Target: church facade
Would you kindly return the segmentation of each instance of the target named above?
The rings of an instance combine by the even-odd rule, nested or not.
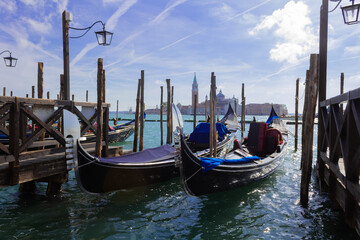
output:
[[[203,115],[207,114],[208,116],[210,113],[210,102],[207,95],[204,99],[206,100],[199,103],[199,96],[198,85],[196,77],[196,73],[194,73],[194,77],[192,85],[192,104],[190,105],[183,105],[179,104],[177,105],[183,115],[191,115],[194,113],[195,103],[196,105],[196,114]],[[219,115],[223,115],[227,112],[229,105],[230,104],[235,111],[236,108],[236,113],[240,115],[241,107],[238,100],[235,96],[232,98],[226,98],[224,94],[223,95],[222,90],[220,90],[218,94],[216,96],[216,114]]]

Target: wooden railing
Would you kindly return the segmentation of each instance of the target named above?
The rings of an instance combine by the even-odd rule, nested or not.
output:
[[[331,198],[336,200],[339,206],[345,213],[345,219],[349,226],[354,227],[359,235],[360,231],[360,187],[359,183],[360,161],[360,88],[347,93],[331,98],[320,103],[320,113],[322,117],[322,122],[318,125],[322,124],[324,131],[321,135],[324,139],[319,139],[319,150],[318,165],[320,179],[324,180],[328,188]],[[346,105],[345,111],[341,108]]]
[[[81,136],[90,131],[96,135],[97,132],[94,126],[96,119],[96,114],[95,109],[98,103],[79,102],[60,100],[50,100],[30,98],[10,97],[0,97],[0,134],[8,136],[8,143],[0,143],[0,164],[8,162],[10,169],[19,165],[21,160],[24,160],[30,157],[37,157],[42,155],[60,152],[65,152],[65,138],[61,124],[63,111],[65,109],[75,114],[78,118],[81,124]],[[107,135],[109,104],[103,103],[102,106],[104,113],[104,140],[107,141]],[[79,109],[80,106],[94,109],[94,114],[87,118]],[[33,130],[29,130],[29,123],[31,124]],[[44,140],[44,134],[46,138],[51,140]]]

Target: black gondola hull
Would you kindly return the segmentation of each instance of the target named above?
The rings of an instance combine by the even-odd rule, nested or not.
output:
[[[221,191],[233,189],[241,186],[246,185],[264,178],[276,170],[281,164],[285,152],[284,150],[286,143],[281,146],[282,151],[272,158],[264,159],[253,164],[221,165],[213,169],[206,172],[203,172],[200,159],[191,152],[186,143],[182,140],[181,151],[181,161],[180,170],[182,183],[185,190],[188,194],[197,196]]]
[[[180,175],[179,174],[179,168],[175,167],[175,161],[173,157],[162,161],[162,163],[147,163],[135,165],[127,164],[129,165],[116,165],[98,162],[81,147],[78,147],[78,167],[76,170],[76,177],[78,178],[78,182],[83,190],[90,193],[101,193],[141,186],[149,185],[165,181]]]

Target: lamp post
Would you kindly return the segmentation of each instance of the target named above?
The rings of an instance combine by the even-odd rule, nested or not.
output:
[[[324,130],[323,122],[323,118],[320,109],[320,103],[326,99],[326,88],[327,60],[327,50],[328,28],[328,13],[334,11],[340,4],[343,0],[323,0],[322,3],[320,15],[320,25],[319,48],[319,78],[318,91],[319,95],[318,100],[318,145],[317,158],[320,159],[320,151],[324,151],[322,142]],[[360,4],[354,4],[354,0],[349,0],[353,4],[349,6],[341,7],[344,20],[344,23],[349,25],[352,24],[359,23],[358,18],[359,14],[359,10]],[[330,12],[328,9],[328,1],[337,2],[337,4]],[[320,173],[324,172],[320,169],[325,166],[321,165],[319,167]]]
[[[69,38],[80,38],[86,34],[95,24],[100,23],[103,25],[103,31],[99,31],[95,32],[97,39],[99,45],[107,46],[111,44],[113,33],[109,32],[105,30],[105,24],[101,21],[97,21],[90,26],[91,27],[83,28],[78,28],[70,27],[69,24],[72,20],[72,14],[69,12],[64,11],[62,14],[62,19],[63,41],[63,54],[64,76],[64,100],[70,100],[70,79],[69,52]],[[85,33],[79,36],[75,37],[69,37],[69,29],[77,30],[81,30],[85,31]]]
[[[9,53],[9,57],[4,57],[4,61],[6,66],[9,67],[15,67],[17,63],[17,58],[13,58],[11,54],[12,54],[9,50],[5,50],[1,52],[0,55],[6,52]]]

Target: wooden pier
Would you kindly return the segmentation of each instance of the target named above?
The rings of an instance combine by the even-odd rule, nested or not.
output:
[[[96,119],[96,103],[82,102],[78,102],[63,100],[53,100],[29,98],[12,97],[0,96],[0,132],[9,137],[7,142],[5,138],[0,145],[0,187],[8,186],[35,181],[45,181],[49,182],[48,193],[53,193],[55,188],[67,181],[67,172],[68,172],[65,155],[66,145],[65,136],[63,135],[62,120],[63,111],[68,110],[77,116],[81,124],[81,136],[89,131],[97,135],[96,130],[93,125]],[[108,118],[108,112],[109,104],[103,102],[102,107],[105,114],[104,119]],[[95,143],[83,144],[89,151],[94,150]],[[93,109],[93,113],[91,117],[87,117],[82,113],[86,110]],[[106,145],[108,131],[104,131],[104,139],[103,144]],[[30,125],[32,129],[28,129]]]

